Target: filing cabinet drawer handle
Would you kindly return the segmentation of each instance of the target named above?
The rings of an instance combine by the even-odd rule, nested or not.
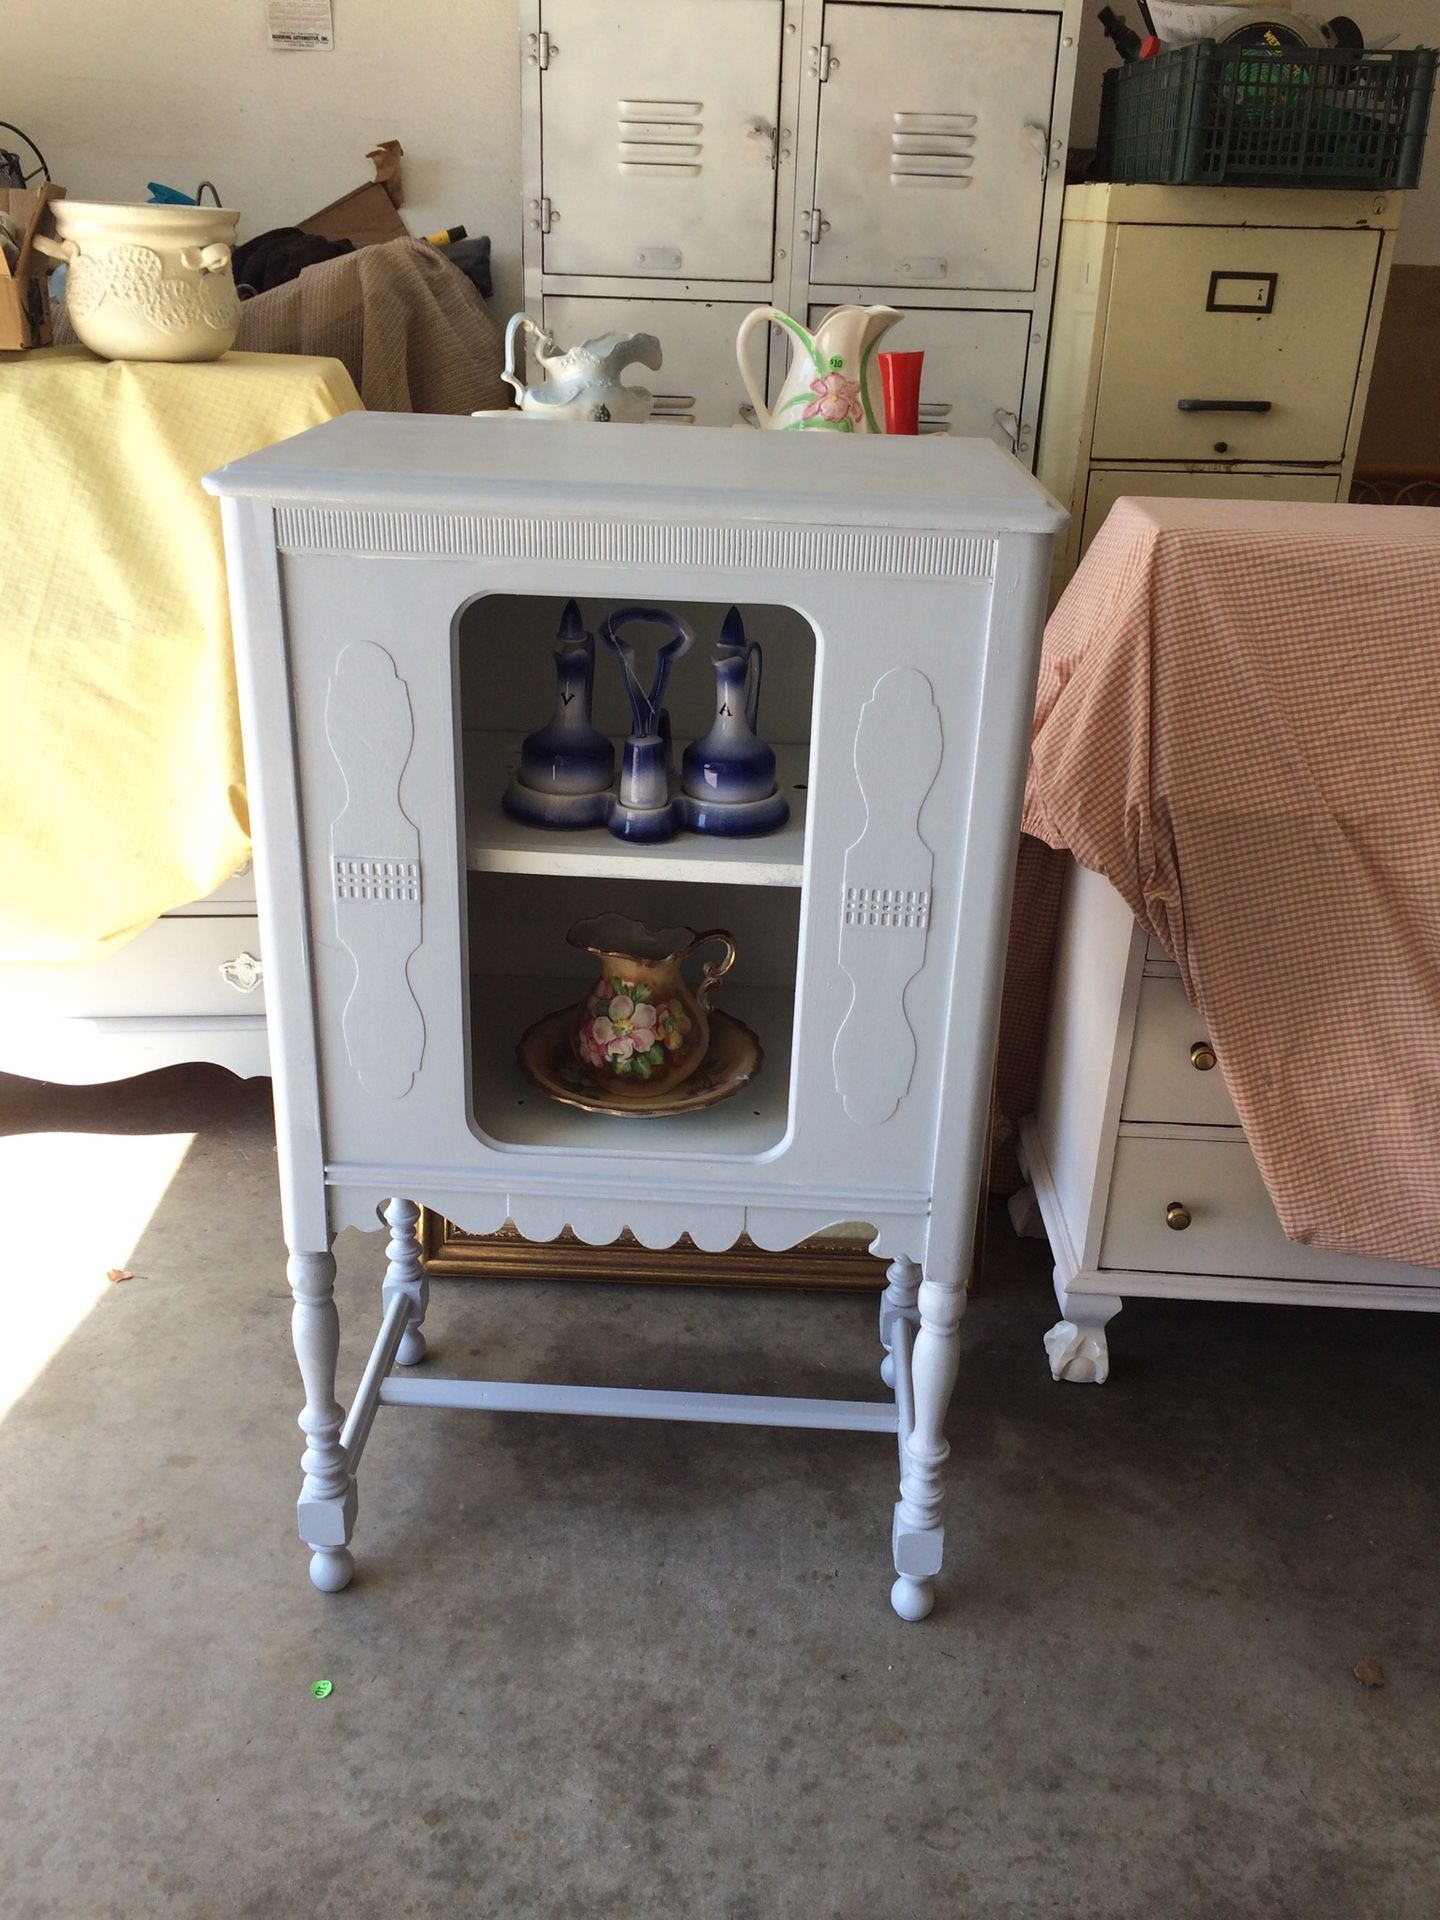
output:
[[[1189,1057],[1192,1065],[1196,1070],[1204,1072],[1212,1070],[1217,1065],[1217,1058],[1214,1048],[1208,1040],[1201,1040],[1192,1044],[1189,1051]]]
[[[1177,1232],[1187,1230],[1192,1222],[1191,1211],[1180,1201],[1172,1201],[1166,1206],[1165,1217],[1167,1226]]]
[[[1190,398],[1180,398],[1177,403],[1178,410],[1189,413],[1227,412],[1262,415],[1271,412],[1272,402],[1265,400],[1233,400]]]

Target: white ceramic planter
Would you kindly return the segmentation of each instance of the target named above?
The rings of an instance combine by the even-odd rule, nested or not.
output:
[[[216,359],[232,345],[239,328],[240,308],[230,263],[239,212],[212,207],[107,204],[60,200],[52,203],[58,242],[37,242],[45,252],[68,263],[65,304],[78,339],[105,358],[180,362]]]

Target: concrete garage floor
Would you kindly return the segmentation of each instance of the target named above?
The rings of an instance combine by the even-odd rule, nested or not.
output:
[[[1039,1343],[1050,1316],[1043,1245],[1017,1245],[997,1217],[990,1285],[971,1305],[953,1421],[951,1560],[933,1620],[906,1627],[889,1612],[886,1541],[896,1467],[884,1439],[383,1410],[363,1467],[355,1585],[334,1599],[313,1592],[292,1526],[299,1444],[266,1084],[188,1068],[105,1089],[0,1085],[0,1189],[7,1192],[6,1318],[41,1356],[0,1427],[0,1911],[10,1920],[409,1915],[706,1920],[1110,1919],[1431,1920],[1440,1908],[1440,1756],[1435,1389],[1440,1323],[1418,1316],[1131,1304],[1114,1327],[1115,1373],[1105,1389],[1052,1386]],[[865,1395],[875,1380],[874,1303],[860,1298],[438,1283],[430,1315],[435,1369]],[[346,1393],[373,1330],[383,1239],[346,1234],[339,1246]],[[1390,1685],[1368,1692],[1350,1670],[1362,1655],[1383,1660]],[[24,1303],[53,1303],[52,1358]]]

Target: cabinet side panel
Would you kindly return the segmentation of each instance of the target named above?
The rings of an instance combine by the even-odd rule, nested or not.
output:
[[[1084,1267],[1097,1259],[1144,957],[1145,938],[1122,899],[1103,877],[1071,864],[1067,877],[1055,960],[1048,1030],[1037,1111],[1038,1129],[1071,1241]]]
[[[1100,222],[1068,220],[1063,224],[1040,431],[1037,475],[1050,492],[1073,513],[1071,528],[1055,543],[1052,598],[1074,569],[1080,536],[1079,513],[1084,498],[1083,476],[1088,460],[1091,412],[1102,347],[1102,323],[1107,275],[1106,240],[1110,230]]]

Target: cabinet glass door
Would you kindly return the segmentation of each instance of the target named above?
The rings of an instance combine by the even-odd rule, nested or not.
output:
[[[782,7],[779,0],[627,0],[623,9],[600,7],[591,0],[544,0],[542,19],[551,49],[541,82],[543,192],[550,204],[550,224],[543,243],[543,268],[550,273],[764,280],[772,270]]]
[[[1059,21],[1056,14],[839,3],[824,10],[829,75],[821,84],[811,275],[812,283],[1026,290],[1034,286],[1049,143]]]

